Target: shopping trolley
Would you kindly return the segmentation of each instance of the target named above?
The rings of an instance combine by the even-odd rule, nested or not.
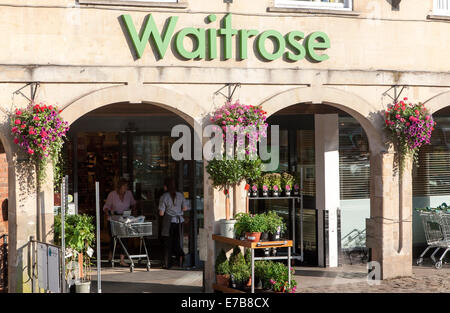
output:
[[[142,258],[146,257],[147,261],[146,267],[148,272],[151,266],[148,251],[145,242],[144,237],[148,236],[152,236],[152,222],[135,223],[119,222],[121,221],[110,220],[111,226],[111,231],[113,238],[114,242],[112,260],[112,267],[114,267],[114,259],[117,240],[120,243],[124,251],[131,263],[130,268],[130,272],[133,272],[134,266],[133,258],[138,258],[139,264]],[[139,255],[130,255],[121,239],[124,238],[140,238]],[[141,254],[142,250],[142,246],[144,246],[145,254]]]
[[[431,255],[431,258],[435,264],[435,267],[438,269],[442,267],[444,259],[447,253],[450,249],[450,214],[443,211],[421,211],[420,214],[422,221],[423,226],[428,247],[426,248],[417,260],[417,264],[419,265],[423,262],[423,258],[427,252],[431,249],[435,249]],[[445,249],[444,253],[440,257],[437,261],[434,255],[441,249]]]

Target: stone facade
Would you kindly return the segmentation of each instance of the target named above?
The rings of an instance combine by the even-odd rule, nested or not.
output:
[[[7,115],[14,107],[24,107],[28,101],[14,92],[29,82],[41,82],[35,100],[58,104],[63,110],[63,116],[71,123],[92,110],[113,103],[123,102],[156,104],[182,116],[188,123],[203,122],[214,107],[223,103],[223,99],[213,94],[226,83],[238,83],[242,85],[238,96],[243,103],[260,104],[271,114],[297,103],[328,104],[349,113],[361,123],[369,138],[371,157],[371,217],[368,221],[368,243],[372,250],[373,260],[381,263],[383,278],[411,275],[411,166],[407,166],[401,180],[393,170],[394,151],[386,146],[381,112],[392,99],[382,94],[391,86],[409,86],[403,94],[414,101],[426,102],[433,112],[450,104],[450,45],[447,39],[450,31],[450,23],[445,17],[433,16],[433,0],[410,0],[400,4],[400,10],[393,10],[389,1],[354,0],[353,11],[278,9],[273,0],[253,1],[236,1],[229,5],[220,0],[207,1],[187,0],[175,4],[145,3],[141,6],[130,5],[131,1],[109,0],[41,0],[0,0],[1,15],[0,30],[4,44],[0,46],[0,138],[5,149],[8,162],[8,184],[10,252],[10,290],[26,291],[26,244],[31,234],[42,240],[52,240],[50,231],[53,205],[53,183],[50,177],[40,191],[35,190],[35,177],[28,177],[26,182],[20,174],[24,162],[17,154],[9,132]],[[168,17],[179,16],[176,31],[186,27],[219,29],[221,20],[228,13],[232,13],[232,28],[237,29],[277,30],[283,35],[296,29],[307,34],[322,30],[330,37],[331,47],[325,51],[329,56],[329,60],[314,63],[307,60],[288,62],[282,58],[271,62],[263,60],[250,51],[248,59],[240,60],[234,56],[226,61],[222,56],[212,60],[186,60],[176,55],[170,45],[163,59],[156,58],[153,50],[147,46],[142,57],[137,60],[120,18],[122,14],[129,14],[138,30],[149,13],[153,15],[157,27],[161,30]],[[207,237],[206,287],[209,292],[214,278],[214,245],[210,236],[219,230],[217,221],[224,216],[224,199],[220,192],[213,190],[205,174],[205,233]],[[211,14],[217,15],[217,21],[209,24],[204,20]],[[242,197],[237,207],[244,207]],[[249,39],[250,46],[255,39]]]

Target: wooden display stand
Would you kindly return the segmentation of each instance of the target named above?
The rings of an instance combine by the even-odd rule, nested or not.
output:
[[[288,268],[291,263],[291,248],[293,244],[292,240],[270,241],[251,242],[246,240],[239,240],[221,236],[219,235],[212,235],[212,240],[235,246],[239,246],[247,248],[251,250],[251,293],[255,293],[254,286],[255,281],[254,276],[254,260],[281,260],[288,259]],[[254,256],[254,249],[277,248],[282,248],[287,246],[288,250],[288,256],[258,257]],[[246,292],[235,289],[221,286],[214,284],[212,286],[213,290],[220,291],[226,293],[244,293]],[[291,282],[291,272],[289,269],[288,274],[288,281]]]

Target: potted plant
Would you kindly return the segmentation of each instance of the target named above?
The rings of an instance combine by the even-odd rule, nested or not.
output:
[[[272,196],[274,197],[278,197],[280,194],[282,190],[281,185],[281,175],[278,173],[272,173],[270,177],[270,185],[272,192]]]
[[[294,184],[293,188],[294,196],[298,196],[300,193],[300,180],[298,176],[297,175],[294,179]]]
[[[95,237],[93,217],[85,214],[80,215],[65,215],[65,235],[66,251],[65,253],[70,255],[69,261],[65,270],[68,281],[74,281],[76,288],[76,292],[81,293],[90,293],[90,269],[91,263],[90,259],[93,254],[93,249],[90,247],[94,244]],[[54,239],[56,245],[61,244],[61,215],[59,214],[55,216],[54,229]],[[79,266],[72,266],[75,264],[79,264]]]
[[[267,197],[269,194],[270,182],[270,178],[269,174],[265,174],[267,175],[262,176],[260,180],[259,181],[259,187],[260,187],[262,191],[262,195],[265,197]]]
[[[231,287],[240,290],[244,290],[250,278],[250,269],[247,262],[245,257],[242,253],[240,248],[236,246],[233,250],[229,260],[230,270],[230,277]]]
[[[273,262],[270,267],[270,279],[269,281],[272,287],[272,290],[277,293],[291,293],[295,292],[297,283],[293,278],[289,283],[288,278],[288,271],[291,270],[291,276],[296,272],[292,268],[290,269],[282,263],[278,262]]]
[[[232,287],[240,290],[244,290],[248,283],[251,275],[249,265],[248,267],[248,262],[246,262],[245,258],[241,251],[239,247],[235,247],[231,256],[230,257],[230,271],[231,283]]]
[[[294,184],[294,176],[286,172],[285,171],[282,175],[282,188],[284,188],[286,197],[291,195],[291,191]]]
[[[270,286],[268,283],[264,284],[264,282],[266,278],[267,269],[270,263],[270,261],[262,260],[257,260],[259,261],[255,261],[254,273],[255,281],[255,289],[263,289],[266,284],[267,288],[266,289],[270,288]]]
[[[236,215],[237,223],[236,222],[237,227],[241,232],[245,232],[245,239],[252,242],[259,242],[262,232],[266,231],[267,226],[264,214],[257,214],[253,216],[249,214],[245,213],[240,213]]]
[[[229,286],[230,276],[230,267],[229,262],[223,249],[222,248],[219,254],[216,259],[215,269],[216,271],[216,283],[221,286],[227,287]]]
[[[258,158],[254,160],[248,159],[247,158],[241,161],[244,163],[242,164],[243,168],[243,175],[245,179],[248,183],[247,185],[248,187],[248,192],[249,196],[253,196],[254,197],[258,196],[258,186],[257,182],[258,180],[261,176],[262,166],[262,162],[260,158]]]
[[[221,220],[220,221],[220,232],[222,236],[234,238],[234,225],[237,221],[230,218],[230,203],[229,190],[231,186],[235,186],[241,182],[244,179],[243,174],[243,164],[241,160],[233,159],[227,160],[224,155],[222,160],[216,159],[210,160],[206,168],[214,187],[224,191],[225,197],[225,212],[226,218]]]
[[[234,221],[230,220],[229,197],[229,187],[235,188],[244,179],[248,180],[257,179],[261,173],[261,159],[252,160],[251,156],[256,156],[256,145],[249,145],[245,148],[245,139],[243,143],[236,133],[243,133],[248,139],[254,143],[259,142],[262,137],[266,137],[266,130],[268,125],[265,121],[267,112],[264,111],[261,106],[244,105],[237,101],[233,104],[228,101],[214,112],[210,119],[211,122],[215,124],[216,129],[220,128],[226,132],[231,131],[231,136],[228,134],[223,134],[223,142],[225,146],[221,148],[224,152],[230,145],[238,151],[239,156],[244,154],[245,158],[243,160],[235,156],[231,160],[226,157],[227,153],[225,152],[221,159],[215,158],[208,163],[206,169],[215,188],[223,189],[226,196],[226,219],[221,221],[221,235],[233,238],[234,232]],[[232,194],[236,197],[236,191]]]
[[[250,187],[251,191],[251,196],[253,197],[257,197],[258,195],[258,184],[255,182],[254,182],[250,184],[251,188]]]
[[[277,215],[275,211],[270,211],[266,213],[266,218],[265,216],[267,230],[269,234],[269,240],[274,241],[279,240],[281,236],[281,235],[285,230],[286,229],[286,225],[283,220],[282,216]]]

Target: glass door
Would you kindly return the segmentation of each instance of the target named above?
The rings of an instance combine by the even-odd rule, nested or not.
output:
[[[197,263],[196,251],[197,247],[196,242],[197,238],[198,218],[198,210],[203,211],[203,189],[199,190],[199,184],[203,183],[202,174],[195,161],[175,161],[171,156],[171,147],[177,138],[173,138],[167,133],[137,133],[131,135],[129,138],[130,145],[122,145],[130,147],[129,160],[123,157],[123,165],[128,162],[129,166],[130,180],[133,183],[131,187],[137,201],[137,206],[139,214],[144,215],[146,219],[153,222],[153,239],[160,239],[161,227],[160,228],[161,219],[158,212],[159,200],[161,196],[164,192],[163,188],[164,180],[169,177],[175,178],[178,186],[178,191],[183,193],[189,204],[190,210],[184,213],[184,224],[183,249],[186,255],[185,259],[187,267]]]
[[[159,238],[160,230],[160,221],[158,212],[159,198],[164,192],[163,188],[164,180],[168,177],[178,178],[177,174],[178,168],[177,163],[170,156],[170,147],[173,140],[169,135],[159,134],[134,134],[131,138],[131,157],[129,162],[131,166],[130,179],[132,183],[131,187],[138,203],[138,208],[139,214],[146,216],[146,219],[153,221],[153,227],[154,239]]]

